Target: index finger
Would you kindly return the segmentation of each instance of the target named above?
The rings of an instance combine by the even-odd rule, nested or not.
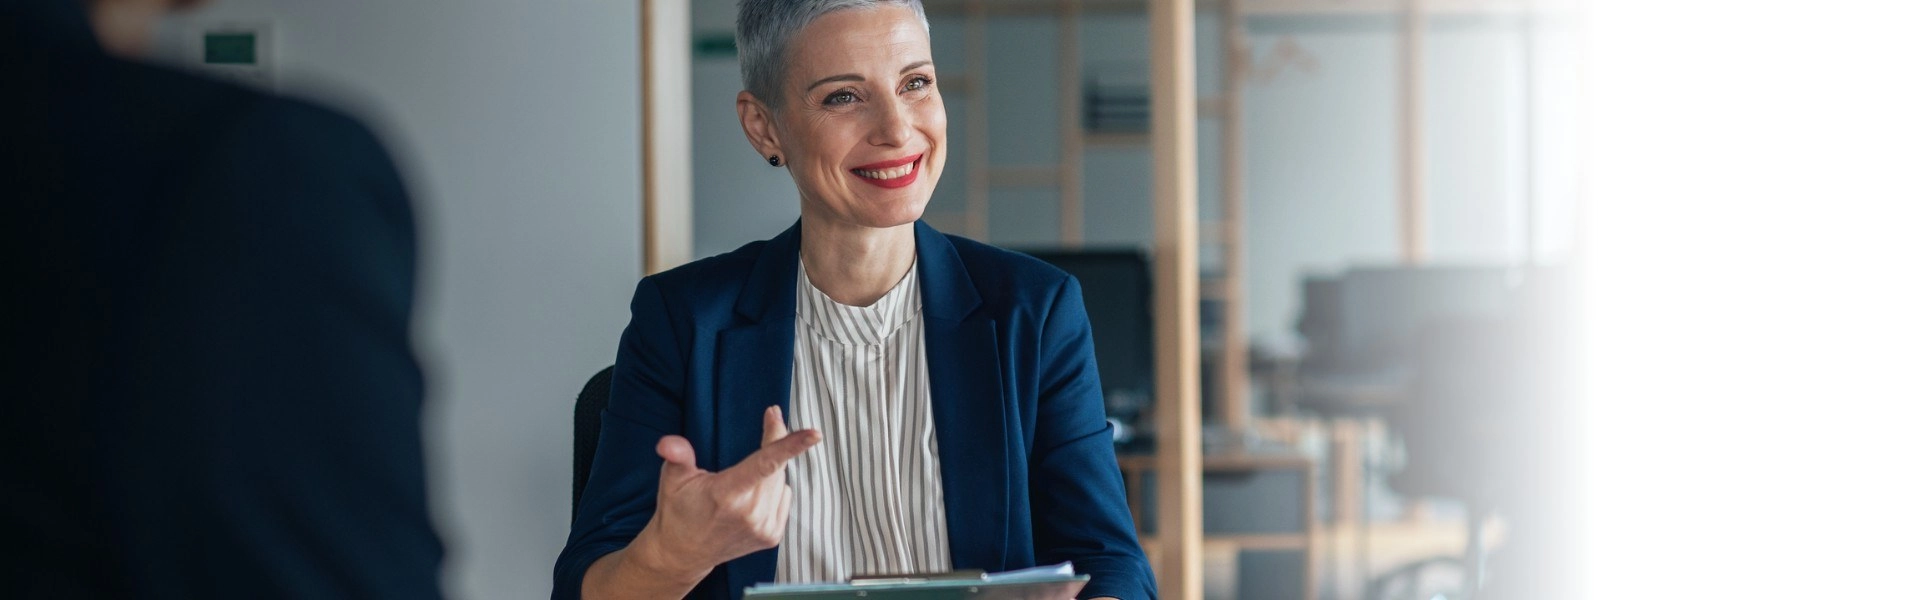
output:
[[[724,472],[748,480],[742,483],[753,484],[779,473],[794,458],[799,456],[821,440],[820,432],[810,429],[805,429],[790,434],[766,444],[760,449]]]

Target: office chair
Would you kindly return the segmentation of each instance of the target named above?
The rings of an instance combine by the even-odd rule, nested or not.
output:
[[[579,503],[592,467],[601,429],[601,414],[608,402],[610,383],[613,366],[601,370],[590,378],[577,397],[574,415],[574,444],[572,514],[577,517]]]

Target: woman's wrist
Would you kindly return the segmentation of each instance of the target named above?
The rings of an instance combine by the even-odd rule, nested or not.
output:
[[[653,540],[655,536],[644,530],[624,548],[604,556],[589,567],[582,582],[582,597],[587,599],[614,598],[676,598],[684,596],[711,572],[711,567],[697,568],[676,565],[672,551]]]
[[[623,552],[622,560],[628,564],[625,570],[646,576],[651,579],[662,579],[691,587],[703,579],[711,572],[713,565],[687,564],[683,562],[685,554],[673,552],[657,539],[657,533],[651,526],[640,532]]]

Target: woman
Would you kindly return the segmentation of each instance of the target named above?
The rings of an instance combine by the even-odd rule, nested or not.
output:
[[[946,123],[921,6],[917,0],[743,0],[736,29],[745,86],[735,105],[748,140],[772,166],[787,168],[802,199],[800,223],[775,238],[641,280],[632,301],[633,319],[622,337],[599,450],[566,548],[556,566],[555,597],[734,597],[759,582],[840,580],[858,574],[1008,569],[1070,561],[1091,578],[1083,597],[1152,598],[1153,579],[1133,532],[1103,410],[1090,333],[1077,282],[1038,260],[936,232],[918,220],[940,176],[946,155]]]

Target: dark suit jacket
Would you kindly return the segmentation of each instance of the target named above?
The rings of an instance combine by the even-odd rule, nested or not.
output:
[[[1040,260],[938,232],[918,222],[916,240],[929,372],[951,554],[954,568],[1011,569],[1070,560],[1092,578],[1082,597],[1154,598],[1154,581],[1132,526],[1104,412],[1091,334],[1077,281]],[[716,471],[737,463],[759,448],[762,413],[767,406],[789,404],[800,233],[798,224],[778,237],[640,280],[632,302],[632,320],[621,339],[598,450],[569,541],[556,566],[554,598],[577,598],[583,574],[595,559],[625,546],[652,516],[662,461],[654,451],[658,438],[671,433],[689,438],[701,468]],[[692,598],[738,598],[747,585],[774,580],[777,548],[722,564],[692,592]]]
[[[420,418],[422,383],[408,338],[414,271],[413,221],[402,182],[376,137],[354,120],[325,108],[107,56],[92,37],[79,0],[11,0],[0,8],[0,178],[5,301],[0,414],[0,486],[0,595],[15,598],[435,598],[441,550],[426,509]]]

